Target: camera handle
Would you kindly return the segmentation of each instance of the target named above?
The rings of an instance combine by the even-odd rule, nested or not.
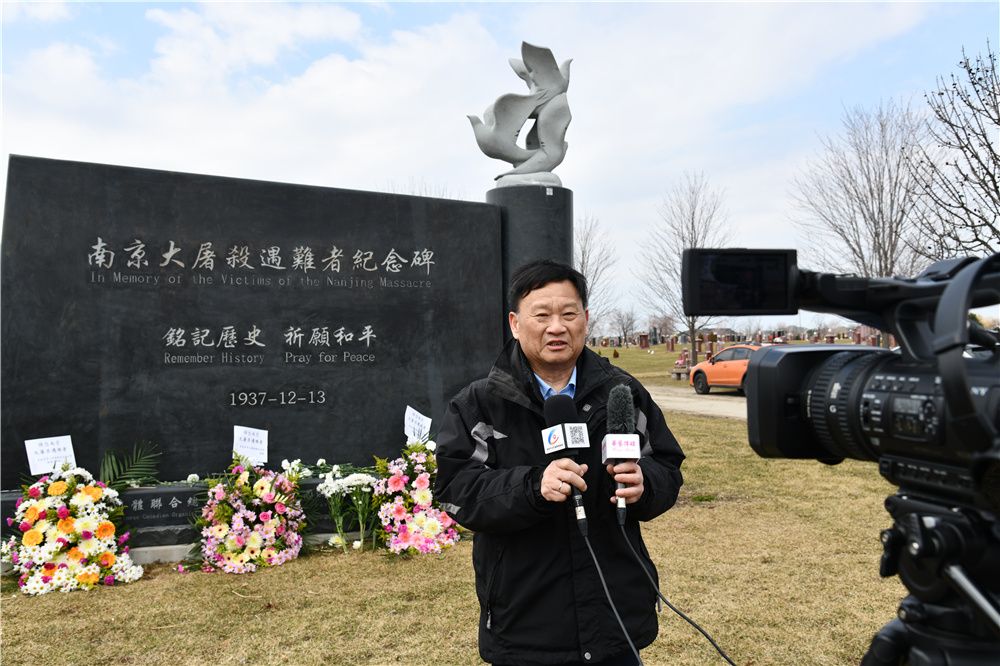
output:
[[[933,350],[938,359],[938,366],[944,395],[950,418],[950,424],[957,436],[958,441],[967,442],[970,451],[986,451],[993,447],[997,432],[986,418],[977,412],[972,398],[963,356],[963,352],[969,341],[967,314],[973,303],[974,286],[989,269],[1000,269],[1000,253],[975,261],[962,268],[948,284],[942,295],[935,314]]]

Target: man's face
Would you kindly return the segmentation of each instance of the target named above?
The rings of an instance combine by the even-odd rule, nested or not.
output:
[[[579,295],[570,280],[550,283],[528,293],[520,302],[518,312],[509,312],[509,322],[513,337],[517,339],[533,370],[539,373],[571,371],[584,347],[589,312],[584,308]]]

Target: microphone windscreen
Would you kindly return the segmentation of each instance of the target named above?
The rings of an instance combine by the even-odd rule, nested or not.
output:
[[[630,434],[635,432],[635,411],[630,389],[623,383],[612,388],[609,394],[607,410],[607,433]]]
[[[544,401],[543,409],[546,425],[549,427],[565,423],[573,423],[578,421],[578,413],[573,398],[564,394],[553,396]]]

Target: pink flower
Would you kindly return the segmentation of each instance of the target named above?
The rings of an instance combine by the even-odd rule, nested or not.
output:
[[[225,493],[224,489],[220,486],[218,486],[215,491],[215,499],[220,501],[225,499]]]
[[[85,530],[83,531],[82,531],[80,535],[82,540],[86,540],[92,538],[93,534],[91,531]]]
[[[115,577],[114,576],[109,574],[104,579],[104,585],[108,586],[112,586],[113,585],[115,581]]]
[[[272,492],[267,492],[269,493],[265,493],[262,497],[263,501],[267,503],[271,503],[274,502],[275,498],[275,494]]]
[[[6,520],[7,526],[10,527],[13,525],[13,518],[9,517],[7,517]]]
[[[18,564],[19,562],[19,556],[17,552],[12,550],[11,553],[11,560],[14,564]]]
[[[402,503],[394,503],[392,510],[392,516],[397,522],[404,520],[407,516],[407,511],[405,505]]]
[[[275,511],[279,514],[284,514],[286,511],[286,507],[283,503],[279,502],[275,505]]]
[[[59,537],[56,541],[63,546],[63,547],[68,546],[68,542],[65,538],[61,537]]]
[[[277,528],[275,530],[276,534],[280,536],[284,534],[285,532],[285,527],[283,524],[279,524]]]
[[[409,478],[400,474],[396,474],[389,478],[387,485],[389,492],[402,492],[405,488],[408,479]]]
[[[414,488],[418,490],[427,489],[430,484],[430,474],[425,472],[419,475],[413,484]]]
[[[46,483],[48,482],[50,477],[47,474],[39,479],[38,483]]]
[[[23,502],[23,497],[18,497],[15,502],[15,508],[19,508],[20,506]]]
[[[49,562],[47,562],[43,564],[43,569],[47,571],[51,571],[55,569],[56,567],[55,563]]]
[[[49,583],[52,579],[52,577],[47,575],[43,575],[41,579],[43,583]]]
[[[32,486],[28,491],[29,496],[33,498],[38,498],[41,494],[40,488],[36,486]]]
[[[105,483],[99,480],[95,482],[95,486],[96,485],[101,488],[105,488],[107,487]]]
[[[243,536],[239,535],[237,535],[235,539],[236,542],[239,547],[243,547],[245,544],[245,540]]]
[[[70,512],[68,508],[64,505],[58,508],[57,513],[60,519],[64,519],[70,516]]]
[[[263,522],[267,522],[271,520],[272,516],[272,515],[270,511],[265,511],[267,512],[262,512],[259,516],[260,521]]]
[[[235,474],[241,474],[245,469],[242,465],[238,465],[233,468],[232,473]]]
[[[130,537],[130,533],[131,532],[127,531],[121,535],[118,539],[118,545],[120,546],[124,545],[129,539]]]
[[[178,573],[185,573],[187,572],[183,564],[178,564],[176,569]]]
[[[22,532],[26,532],[30,530],[31,528],[31,524],[26,521],[22,521],[19,525],[19,530]]]

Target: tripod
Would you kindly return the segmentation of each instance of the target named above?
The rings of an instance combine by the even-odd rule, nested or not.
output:
[[[860,666],[1000,666],[1000,526],[993,515],[970,506],[924,497],[916,498],[902,491],[886,499],[886,508],[894,520],[893,527],[881,533],[884,550],[880,566],[881,577],[898,575],[910,594],[900,604],[897,618],[885,625],[874,637]]]

